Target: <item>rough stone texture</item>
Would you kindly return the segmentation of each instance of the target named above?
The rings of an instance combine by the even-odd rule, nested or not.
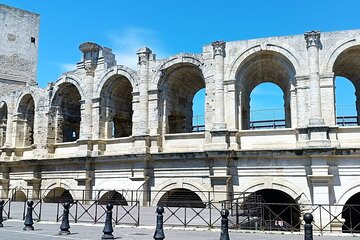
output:
[[[122,65],[117,65],[111,49],[91,43],[81,45],[83,56],[76,69],[65,73],[55,82],[43,89],[30,85],[19,87],[19,83],[10,77],[0,81],[0,87],[17,91],[0,95],[0,142],[2,146],[0,156],[2,196],[11,197],[14,192],[7,189],[27,189],[31,197],[45,197],[52,189],[59,188],[69,189],[73,198],[84,198],[83,193],[74,190],[86,190],[86,199],[95,199],[100,196],[90,191],[104,193],[104,189],[120,189],[128,202],[131,190],[137,190],[136,198],[146,205],[156,205],[166,191],[183,188],[196,192],[203,201],[231,199],[234,192],[252,192],[264,189],[275,189],[286,193],[298,203],[331,204],[345,204],[349,198],[360,191],[360,126],[340,127],[335,122],[334,77],[345,76],[353,82],[359,97],[360,30],[320,33],[320,39],[315,40],[301,35],[228,42],[217,42],[204,46],[202,54],[181,53],[158,61],[149,48],[140,49],[138,68],[134,70]],[[286,128],[282,129],[249,130],[249,96],[254,87],[263,82],[274,82],[284,91]],[[195,133],[191,131],[192,98],[196,91],[206,86],[205,132]],[[19,57],[32,63],[24,76],[30,83],[36,68],[36,52],[29,51],[29,55]],[[20,24],[30,16],[24,11],[22,18],[17,15],[21,11],[0,5],[2,10],[17,17],[15,24]],[[38,15],[29,15],[34,19],[31,23],[38,27]],[[1,39],[0,47],[6,45],[10,39]],[[360,109],[360,100],[356,99],[357,109]],[[9,65],[11,61],[7,58],[5,64]],[[7,57],[12,56],[12,52],[7,52]]]

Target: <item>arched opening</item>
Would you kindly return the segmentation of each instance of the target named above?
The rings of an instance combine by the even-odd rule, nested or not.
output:
[[[16,202],[25,202],[27,198],[24,192],[20,190],[16,190],[11,199],[11,201]]]
[[[261,83],[254,88],[251,92],[250,97],[250,129],[259,129],[284,128],[286,125],[285,121],[284,100],[284,94],[279,86],[273,83]]]
[[[192,130],[194,132],[201,132],[205,131],[205,88],[201,88],[203,89],[198,90],[194,96],[193,99],[192,106],[193,116],[192,125],[193,123]]]
[[[238,69],[236,77],[237,101],[239,108],[239,116],[240,122],[237,124],[244,130],[251,129],[250,122],[250,95],[256,86],[260,85],[262,83],[272,83],[277,85],[282,90],[283,94],[284,103],[282,107],[283,111],[283,115],[285,118],[285,128],[291,128],[291,99],[290,92],[296,73],[294,68],[290,61],[280,53],[269,51],[261,51],[253,54],[246,58]],[[269,95],[268,89],[260,95]],[[272,119],[264,119],[264,120],[271,122]],[[256,109],[260,111],[265,109]],[[277,127],[275,124],[273,128]]]
[[[49,191],[49,193],[44,197],[43,201],[47,203],[63,203],[67,202],[71,203],[75,201],[69,191],[65,189],[60,187],[57,187]]]
[[[164,89],[162,99],[163,97],[163,105],[165,110],[166,124],[166,133],[189,133],[193,131],[193,105],[194,97],[197,92],[205,87],[205,81],[200,68],[191,64],[181,63],[183,64],[176,64],[164,70],[163,76],[161,80]]]
[[[25,94],[22,98],[19,104],[17,112],[16,131],[16,146],[19,147],[23,147],[30,146],[35,143],[34,142],[34,119],[35,107],[33,97],[29,94]]]
[[[69,83],[62,83],[56,93],[52,103],[52,115],[54,119],[55,125],[52,129],[54,132],[55,141],[56,143],[76,141],[79,137],[80,132],[81,112],[81,102],[80,104],[81,97],[79,92],[77,88],[73,84]]]
[[[102,205],[107,205],[105,204],[110,203],[114,205],[121,205],[128,206],[128,204],[126,200],[123,196],[123,195],[118,192],[113,190],[113,191],[106,192],[98,201],[98,203]]]
[[[360,125],[359,112],[360,114],[360,46],[356,46],[347,49],[340,54],[337,58],[334,64],[333,69],[334,74],[335,78],[334,82],[335,88],[336,114],[337,114],[337,123],[342,126],[356,125]],[[345,79],[349,80],[353,86],[349,85]],[[354,98],[352,93],[352,92],[356,93]],[[347,90],[343,91],[340,90]]]
[[[6,137],[7,121],[8,110],[7,109],[7,104],[3,101],[1,102],[0,103],[0,147],[4,146],[4,145],[6,141]]]
[[[206,206],[205,205],[199,196],[194,192],[190,190],[182,188],[178,188],[166,192],[160,199],[157,205],[159,206],[176,207],[188,207],[199,208],[203,208]]]
[[[133,88],[129,80],[125,77],[121,75],[116,75],[109,78],[104,85],[101,91],[101,107],[100,132],[101,138],[112,138],[127,137],[132,135],[132,118],[133,114],[132,103],[133,96],[132,95]]]
[[[360,233],[360,193],[357,193],[354,195],[346,202],[344,207],[342,211],[342,218],[346,220],[345,221],[342,227],[343,232],[346,233]]]
[[[252,219],[256,219],[257,223],[255,224],[265,230],[295,231],[299,231],[301,222],[300,220],[301,214],[299,206],[293,198],[287,194],[281,191],[273,189],[265,189],[254,192],[250,195],[244,205],[251,208]]]

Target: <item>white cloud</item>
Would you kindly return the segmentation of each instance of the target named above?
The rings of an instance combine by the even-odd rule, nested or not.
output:
[[[62,71],[65,72],[76,70],[77,66],[76,64],[60,63],[59,64],[59,65]]]
[[[161,48],[160,45],[161,45],[156,33],[149,29],[129,27],[119,32],[113,32],[108,35],[111,45],[110,47],[112,48],[117,60],[117,64],[121,64],[127,66],[131,68],[136,69],[138,58],[136,52],[141,48],[146,46],[152,50],[157,56],[159,58],[163,57],[167,55]]]

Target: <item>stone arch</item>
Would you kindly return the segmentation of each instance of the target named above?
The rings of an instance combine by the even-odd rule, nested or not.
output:
[[[131,84],[133,91],[134,92],[138,92],[139,81],[136,72],[129,68],[122,65],[117,65],[108,69],[99,79],[97,85],[96,83],[96,88],[94,94],[94,98],[100,98],[101,96],[101,92],[106,82],[111,78],[115,76],[122,76],[126,78]]]
[[[22,147],[31,146],[34,142],[34,134],[35,112],[35,103],[33,95],[30,93],[25,93],[20,97],[17,105],[16,116],[16,136],[15,145],[18,147]]]
[[[81,100],[83,99],[78,87],[73,84],[77,81],[65,81],[59,83],[56,87],[50,103],[49,116],[48,143],[70,142],[75,141],[79,138],[80,131],[81,115]]]
[[[202,201],[203,202],[207,202],[211,200],[206,195],[205,193],[210,191],[210,189],[206,189],[205,187],[200,184],[194,183],[195,182],[190,183],[184,180],[168,180],[158,186],[157,190],[153,191],[156,192],[152,200],[152,206],[157,206],[159,203],[159,201],[164,194],[169,191],[176,189],[186,189],[196,193]]]
[[[65,188],[61,187],[56,187],[49,190],[49,192],[43,197],[43,201],[47,203],[56,203],[60,202],[62,203],[67,202],[71,203],[74,202],[74,199],[69,190]]]
[[[106,205],[107,203],[111,203],[114,205],[119,205],[128,206],[128,203],[126,199],[122,194],[117,191],[113,190],[112,190],[104,193],[98,200],[99,204]]]
[[[300,188],[288,181],[283,179],[279,180],[273,179],[272,180],[268,179],[257,179],[252,181],[248,182],[244,188],[240,189],[240,192],[244,192],[249,193],[254,192],[265,189],[273,189],[281,191],[285,193],[295,200],[296,200],[297,203],[302,204],[307,204],[311,203],[311,202],[308,196]]]
[[[337,45],[333,50],[329,51],[326,61],[326,70],[329,73],[333,73],[333,77],[334,81],[333,83],[336,88],[335,81],[336,77],[343,77],[350,81],[353,85],[355,89],[355,96],[356,100],[351,105],[355,106],[357,114],[354,114],[354,116],[349,116],[350,124],[354,124],[360,125],[360,62],[360,43],[355,39],[351,39]]]
[[[325,66],[324,73],[329,73],[333,72],[333,69],[335,62],[341,53],[343,53],[345,50],[350,48],[356,46],[360,45],[359,41],[355,38],[351,38],[344,41],[339,42],[333,46],[336,46],[332,49],[328,51],[328,52],[323,59],[324,59],[321,64],[321,66]]]
[[[59,80],[55,82],[55,84],[51,86],[49,90],[50,90],[51,94],[50,95],[50,102],[51,104],[54,100],[55,95],[56,97],[56,93],[61,87],[64,83],[68,83],[74,85],[78,91],[81,97],[81,99],[84,99],[85,94],[81,79],[75,75],[67,74],[63,76],[59,79]]]
[[[12,194],[11,199],[11,201],[16,202],[25,202],[27,200],[27,196],[26,196],[25,192],[19,189],[15,189],[17,190]]]
[[[42,185],[42,189],[44,189],[41,194],[41,198],[45,198],[50,192],[52,189],[59,188],[66,189],[70,193],[74,200],[75,199],[80,199],[82,194],[82,192],[78,192],[78,194],[73,190],[77,188],[77,184],[74,179],[73,181],[65,179],[52,179],[50,180],[44,181],[44,183]]]
[[[239,107],[237,108],[237,119],[239,119],[239,123],[237,123],[239,129],[250,129],[250,95],[254,88],[260,84],[268,82],[276,84],[283,91],[284,97],[284,105],[283,109],[285,117],[285,127],[291,127],[291,102],[296,100],[291,98],[290,90],[294,88],[295,83],[296,69],[288,57],[277,51],[269,50],[264,50],[260,51],[255,47],[252,53],[247,56],[238,66],[235,77],[236,81],[236,91],[237,95],[236,102]]]
[[[154,80],[161,93],[158,100],[158,104],[161,118],[160,127],[164,133],[188,133],[193,131],[193,100],[196,93],[201,89],[205,88],[205,79],[201,68],[202,64],[196,55],[186,54],[181,54],[173,57],[162,65],[161,69],[161,75],[155,74],[158,78]]]
[[[111,74],[107,74],[104,82],[102,82],[102,87],[100,91],[100,102],[99,100],[100,108],[99,135],[100,138],[111,138],[128,137],[132,135],[133,121],[133,99],[134,87],[138,88],[134,83],[135,79],[130,80],[131,74],[117,74],[123,72],[113,70]]]
[[[187,53],[184,53],[180,54],[174,55],[166,59],[162,65],[158,68],[157,67],[156,73],[154,76],[152,80],[153,88],[157,88],[161,83],[162,75],[164,74],[164,70],[168,69],[175,65],[180,64],[188,64],[199,67],[201,69],[203,68],[204,62],[201,56],[199,55]],[[204,73],[204,78],[206,78]]]
[[[298,54],[296,50],[289,46],[285,46],[285,47],[274,44],[268,43],[264,45],[260,44],[254,45],[248,48],[239,55],[229,66],[225,71],[224,75],[226,80],[236,79],[237,72],[243,62],[251,55],[258,52],[265,51],[271,51],[276,52],[282,55],[291,62],[297,75],[300,73],[306,64],[305,60]]]

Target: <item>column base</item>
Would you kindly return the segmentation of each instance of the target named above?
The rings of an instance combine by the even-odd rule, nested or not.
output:
[[[143,135],[141,136],[133,136],[134,140],[133,147],[133,152],[139,154],[151,153],[150,152],[150,143],[149,136],[147,135]]]
[[[204,148],[206,150],[228,150],[229,148],[230,139],[229,136],[230,135],[228,130],[211,130],[210,133],[210,143],[205,145]]]

